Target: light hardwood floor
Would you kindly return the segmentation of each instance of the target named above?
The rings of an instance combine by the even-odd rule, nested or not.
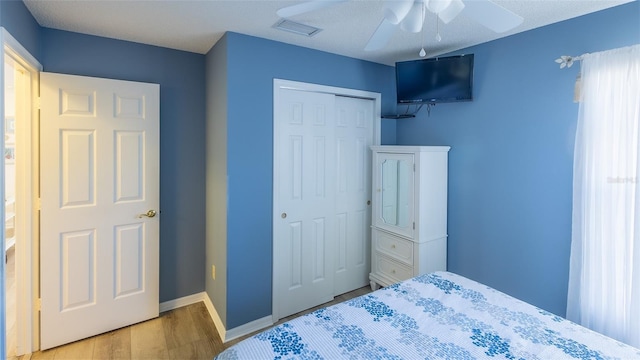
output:
[[[36,359],[168,359],[211,359],[230,346],[253,334],[223,344],[203,302],[201,302],[160,314],[158,318],[56,348],[19,357],[8,358],[21,360]],[[370,292],[370,287],[364,287],[337,297],[331,302],[282,319],[276,325],[310,312],[322,307],[339,303]]]

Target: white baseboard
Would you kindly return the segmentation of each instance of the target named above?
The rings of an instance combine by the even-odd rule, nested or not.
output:
[[[197,303],[204,300],[206,305],[205,299],[209,299],[206,292],[202,292],[172,300],[164,302],[159,304],[159,311],[160,313],[176,309],[182,307]]]
[[[204,303],[215,326],[220,336],[223,343],[227,341],[225,339],[226,337],[226,330],[223,323],[211,301],[209,297],[205,291],[205,296]]]
[[[229,330],[226,329],[221,319],[206,292],[202,292],[180,298],[161,303],[160,302],[159,309],[160,313],[197,303],[203,301],[220,336],[223,343],[239,338],[273,325],[273,321],[271,315],[253,321]]]
[[[268,327],[273,325],[272,318],[271,314],[268,316],[264,317],[231,329],[226,332],[227,337],[223,341],[225,342],[233,340],[252,333],[258,331],[262,330]]]
[[[272,325],[273,325],[272,316],[270,315],[262,318],[234,328],[227,331],[222,321],[211,301],[208,294],[204,293],[204,303],[220,336],[223,343],[233,340],[263,329]]]

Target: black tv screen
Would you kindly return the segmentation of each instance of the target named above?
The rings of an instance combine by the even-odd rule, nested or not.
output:
[[[396,75],[397,97],[398,103],[410,104],[415,103],[434,103],[472,101],[473,74],[474,54],[454,56],[400,62],[396,62]]]

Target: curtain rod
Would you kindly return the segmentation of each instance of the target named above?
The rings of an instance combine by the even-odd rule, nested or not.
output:
[[[582,54],[584,55],[576,56],[560,56],[560,58],[556,59],[555,62],[559,64],[561,69],[566,67],[569,68],[573,65],[574,62],[581,61],[586,54]]]

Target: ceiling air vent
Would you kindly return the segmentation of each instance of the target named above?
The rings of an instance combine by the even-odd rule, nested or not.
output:
[[[273,25],[273,28],[309,37],[316,35],[321,29],[314,27],[295,22],[290,20],[285,19],[281,19]]]

